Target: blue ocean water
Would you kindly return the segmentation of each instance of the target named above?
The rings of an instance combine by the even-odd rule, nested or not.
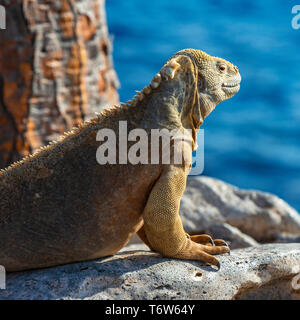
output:
[[[242,77],[241,91],[233,98],[220,104],[206,120],[202,127],[205,131],[205,175],[212,176],[246,189],[258,189],[276,194],[300,211],[300,29],[294,30],[291,25],[292,15],[291,11],[296,1],[280,0],[275,1],[267,0],[213,0],[209,1],[193,0],[186,1],[178,0],[154,0],[150,1],[130,0],[123,1],[107,0],[106,5],[109,31],[113,38],[114,52],[114,64],[121,83],[120,94],[121,101],[130,100],[137,90],[142,89],[160,69],[166,60],[177,51],[186,48],[195,48],[203,50],[212,55],[223,57],[239,67]]]

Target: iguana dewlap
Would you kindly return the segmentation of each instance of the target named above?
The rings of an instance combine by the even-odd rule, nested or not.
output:
[[[9,271],[46,267],[112,255],[122,248],[136,232],[151,249],[171,258],[199,260],[218,266],[220,262],[212,255],[229,252],[229,248],[223,240],[212,240],[208,235],[190,236],[185,233],[179,214],[180,200],[186,186],[186,181],[189,170],[187,162],[180,165],[170,164],[110,164],[100,165],[96,160],[96,153],[100,143],[96,138],[98,130],[105,128],[111,129],[118,135],[119,121],[127,121],[128,131],[137,128],[145,129],[148,133],[152,129],[190,129],[192,133],[193,145],[196,146],[196,132],[206,116],[222,101],[232,97],[239,89],[241,78],[237,67],[223,59],[211,56],[199,50],[187,49],[178,52],[167,62],[153,79],[151,83],[126,104],[105,111],[94,119],[67,133],[59,139],[19,162],[15,163],[0,173],[0,263]]]

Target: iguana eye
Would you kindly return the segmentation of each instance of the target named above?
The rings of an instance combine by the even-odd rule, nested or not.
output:
[[[220,71],[224,72],[226,69],[226,65],[224,64],[219,64],[218,67]]]

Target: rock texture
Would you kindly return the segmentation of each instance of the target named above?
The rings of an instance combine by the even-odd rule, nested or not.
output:
[[[103,106],[118,103],[118,96],[117,92],[118,82],[112,63],[110,42],[108,38],[104,5],[104,0],[12,0],[3,2],[6,10],[6,30],[1,30],[0,49],[0,168],[26,155],[30,152],[56,138],[65,131],[80,123],[85,119],[89,118]]]
[[[221,267],[219,271],[198,261],[186,261],[163,258],[155,253],[149,252],[144,245],[139,244],[125,248],[115,256],[81,263],[65,265],[53,268],[16,273],[7,275],[6,290],[0,290],[0,299],[152,299],[227,299],[300,299],[300,285],[295,280],[300,271],[300,244],[273,244],[261,245],[244,249],[233,250],[230,255],[220,256]]]

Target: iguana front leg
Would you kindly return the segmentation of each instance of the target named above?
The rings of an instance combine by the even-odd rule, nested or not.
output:
[[[185,189],[187,176],[184,168],[171,165],[164,170],[152,190],[149,197],[143,213],[144,223],[144,231],[148,242],[153,249],[165,256],[175,258],[193,260],[200,260],[219,267],[219,261],[212,255],[226,253],[230,251],[227,245],[213,246],[208,244],[206,245],[195,242],[193,239],[197,240],[196,236],[192,236],[192,238],[185,233],[179,213],[180,200]]]
[[[148,239],[147,240],[147,236],[145,231],[144,224],[139,230],[138,232],[137,230],[137,234],[142,241],[148,246],[150,250],[155,251],[151,246],[151,245]]]

